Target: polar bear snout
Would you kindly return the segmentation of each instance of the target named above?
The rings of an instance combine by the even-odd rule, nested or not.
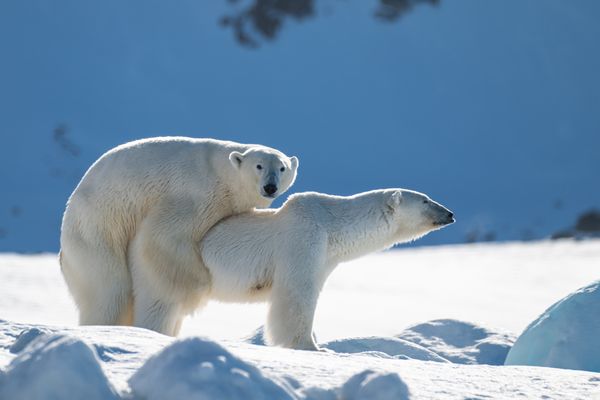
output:
[[[273,199],[277,197],[279,188],[280,176],[277,172],[272,172],[265,175],[262,180],[260,184],[261,195],[266,198]]]
[[[436,225],[440,225],[442,226],[451,224],[455,222],[454,215],[451,211],[447,211],[446,216],[440,220],[436,222]]]
[[[433,224],[436,226],[443,226],[451,224],[455,222],[454,213],[437,203],[433,203],[435,208],[435,216]]]
[[[264,185],[262,189],[263,191],[263,195],[266,197],[274,198],[276,193],[277,193],[278,188],[276,184],[272,183],[267,183],[269,184]]]

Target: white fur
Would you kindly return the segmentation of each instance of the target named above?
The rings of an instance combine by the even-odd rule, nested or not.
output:
[[[212,280],[198,253],[197,245],[208,229],[222,218],[258,207],[268,207],[274,198],[287,190],[295,180],[298,160],[268,147],[207,139],[196,139],[180,137],[166,137],[140,140],[122,145],[106,153],[90,167],[68,201],[61,228],[61,269],[79,310],[81,324],[109,325],[116,324],[133,325],[172,335],[177,334],[183,316],[191,312],[206,300]],[[263,188],[269,182],[279,189],[269,198]]]
[[[267,340],[272,344],[299,349],[317,350],[312,334],[313,317],[319,294],[327,277],[338,264],[399,243],[413,240],[454,221],[452,215],[447,209],[420,193],[398,189],[389,189],[367,192],[348,197],[343,197],[314,193],[293,194],[279,210],[259,210],[230,217],[212,227],[201,243],[201,255],[212,276],[211,299],[236,302],[269,301],[270,307],[266,329]]]

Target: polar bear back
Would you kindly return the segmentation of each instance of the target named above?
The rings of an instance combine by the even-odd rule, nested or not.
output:
[[[145,196],[169,192],[192,191],[196,188],[205,188],[207,183],[213,185],[215,181],[231,182],[236,180],[233,169],[228,161],[228,154],[232,151],[242,151],[250,146],[208,139],[176,138],[152,138],[126,144],[109,151],[94,163],[86,173],[80,184],[72,196],[95,196],[96,201],[114,203],[114,198],[109,195],[121,195],[135,196],[142,190]]]
[[[238,203],[244,211],[244,199],[238,190],[235,200],[230,194],[229,186],[237,184],[239,179],[228,159],[228,154],[232,151],[243,151],[252,146],[218,140],[172,137],[146,139],[122,145],[106,153],[91,166],[69,199],[68,208],[63,224],[63,230],[67,230],[76,224],[86,223],[100,229],[112,230],[106,233],[111,235],[130,236],[135,229],[136,221],[140,221],[148,210],[160,203],[179,209],[184,213],[203,212],[194,208],[198,205],[214,204],[219,201],[220,211],[224,216],[233,214]],[[220,199],[211,199],[214,194],[219,193]]]

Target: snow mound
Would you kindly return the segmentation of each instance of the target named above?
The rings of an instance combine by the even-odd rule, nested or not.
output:
[[[425,361],[449,362],[437,354],[415,343],[406,340],[390,337],[365,337],[363,338],[352,338],[336,340],[322,344],[321,346],[338,353],[359,353],[398,359],[413,359]]]
[[[51,334],[51,333],[48,329],[34,327],[34,328],[27,329],[22,331],[17,338],[17,340],[10,346],[9,351],[14,354],[21,352],[24,348],[39,336]]]
[[[467,322],[449,319],[442,319],[411,326],[396,337],[419,345],[454,363],[465,364],[476,364],[503,365],[507,355],[514,341],[514,336],[504,333],[494,332],[486,328]]]
[[[258,369],[235,356],[218,344],[209,340],[197,338],[191,338],[175,342],[150,358],[129,380],[129,384],[135,396],[146,400],[191,399],[241,399],[245,400],[262,399],[294,399],[293,391],[284,384],[264,376]]]
[[[505,365],[528,365],[583,370],[600,372],[600,280],[576,291],[554,304],[526,328],[518,339],[509,353]]]
[[[37,336],[20,351],[19,355],[12,360],[5,372],[4,376],[0,381],[0,399],[73,399],[102,400],[119,399],[119,396],[108,380],[101,367],[93,349],[82,340],[65,335],[57,335],[36,334],[33,329],[20,337],[14,347],[18,347],[19,339],[33,336]]]
[[[395,373],[380,373],[370,370],[366,370],[352,377],[341,387],[340,399],[347,400],[407,400],[411,397],[407,384]]]
[[[364,337],[340,339],[320,344],[323,348],[339,353],[359,354],[382,358],[409,359],[447,363],[472,364],[503,365],[507,354],[515,340],[514,336],[506,333],[501,333],[467,322],[449,319],[442,319],[430,321],[410,327],[395,337]],[[247,343],[257,345],[265,345],[264,334],[264,328],[260,327],[243,340]]]

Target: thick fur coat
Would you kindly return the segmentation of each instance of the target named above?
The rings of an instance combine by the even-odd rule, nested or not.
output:
[[[404,242],[411,241],[453,222],[453,213],[421,193],[399,189],[369,191],[349,197],[342,197],[316,193],[293,194],[281,208],[274,210],[257,210],[230,217],[219,223],[208,232],[201,243],[201,255],[212,276],[210,297],[222,301],[238,302],[267,301],[270,305],[265,334],[270,344],[299,349],[316,350],[317,346],[312,335],[313,320],[319,294],[328,276],[339,263]]]
[[[211,285],[211,277],[199,254],[197,245],[211,226],[227,216],[270,205],[274,198],[286,191],[294,182],[299,161],[269,147],[206,139],[197,139],[181,137],[165,137],[140,140],[122,145],[107,152],[90,167],[69,199],[62,221],[60,263],[65,280],[78,307],[81,324],[106,325],[123,324],[147,328],[170,335],[177,335],[183,317],[197,308],[207,299]]]

